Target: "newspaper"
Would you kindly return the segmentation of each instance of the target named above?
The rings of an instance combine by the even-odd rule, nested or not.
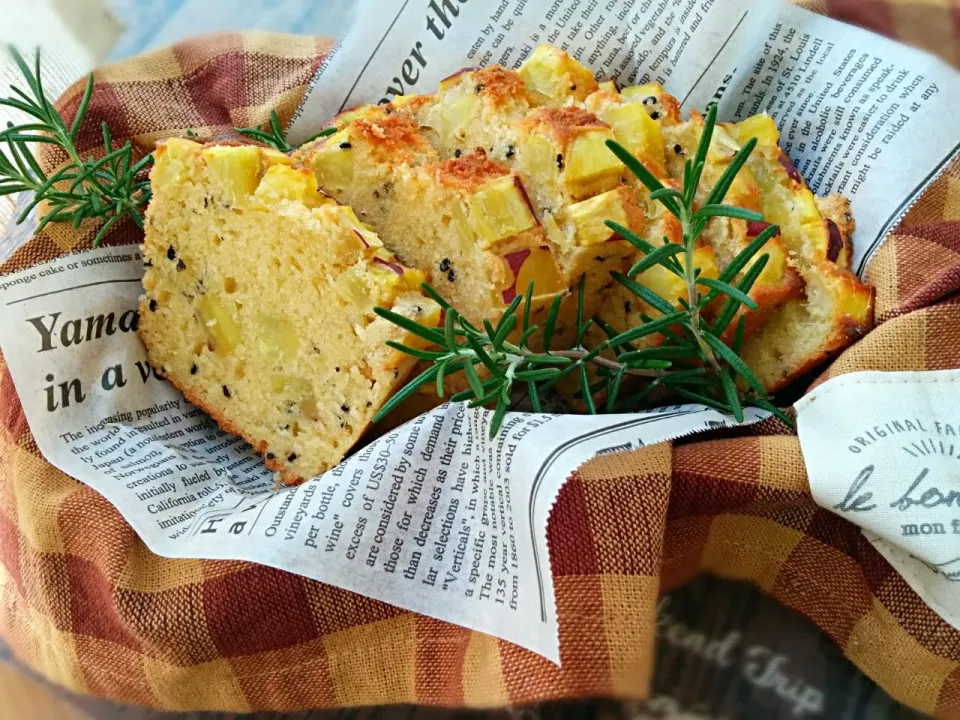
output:
[[[488,439],[488,413],[447,404],[354,451],[340,466],[294,489],[275,487],[272,475],[245,441],[224,432],[151,370],[135,332],[142,260],[136,247],[119,247],[69,256],[0,278],[0,343],[39,449],[51,463],[99,491],[115,505],[152,551],[168,557],[242,559],[274,566],[508,640],[558,663],[558,632],[546,536],[546,523],[558,491],[572,471],[596,454],[634,449],[689,433],[733,425],[733,419],[701,406],[673,406],[634,415],[595,417],[510,413],[496,439]],[[781,4],[736,0],[500,0],[406,0],[385,13],[382,1],[360,3],[360,22],[321,69],[293,127],[291,141],[301,139],[346,106],[429,89],[463,64],[517,64],[541,41],[567,48],[601,77],[617,77],[623,84],[658,80],[691,107],[719,99],[723,120],[768,109],[781,126],[788,149],[819,191],[837,190],[853,197],[859,223],[857,261],[862,268],[886,228],[955,152],[960,130],[944,121],[958,86],[952,71],[925,55]],[[751,409],[747,421],[762,417]]]

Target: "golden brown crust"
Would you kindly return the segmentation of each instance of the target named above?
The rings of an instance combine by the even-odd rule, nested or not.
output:
[[[478,148],[476,151],[464,154],[458,158],[442,161],[434,164],[429,170],[437,182],[445,188],[473,192],[490,180],[499,177],[510,174],[510,169],[503,165],[489,159],[483,149]]]
[[[683,229],[681,221],[673,215],[668,213],[665,217],[665,221],[663,225],[664,234],[671,242],[682,243],[683,239]]]
[[[618,193],[622,201],[627,219],[627,227],[634,232],[638,234],[642,233],[647,221],[646,213],[640,203],[639,190],[635,186],[623,185],[618,188]]]
[[[251,145],[264,148],[269,146],[251,139],[248,141],[233,139],[218,140],[212,139],[201,142],[197,141],[201,146],[201,150],[213,147],[242,147]]]
[[[396,112],[383,117],[375,118],[361,118],[352,123],[349,130],[351,141],[361,141],[367,144],[376,158],[384,162],[395,163],[399,157],[409,161],[412,152],[432,152],[432,147],[422,135],[418,124],[411,118]]]
[[[659,98],[659,103],[663,118],[664,124],[674,124],[679,123],[681,118],[680,111],[680,103],[678,99],[669,93],[664,92]],[[664,122],[667,120],[671,122]]]
[[[618,91],[611,89],[601,88],[587,97],[584,102],[586,107],[593,112],[601,111],[606,107],[616,106],[623,102],[623,98]]]
[[[538,108],[527,115],[520,124],[521,129],[529,131],[541,126],[547,127],[557,139],[560,146],[565,147],[574,139],[585,132],[601,129],[609,129],[609,125],[601,120],[593,113],[579,107],[570,106],[561,108],[547,107]]]
[[[489,100],[494,107],[502,106],[521,98],[533,103],[533,101],[523,79],[517,72],[497,65],[474,71],[472,77],[478,93]]]

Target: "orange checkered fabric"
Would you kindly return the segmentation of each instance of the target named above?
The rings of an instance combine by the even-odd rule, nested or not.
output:
[[[39,454],[5,365],[0,360],[0,632],[20,659],[48,678],[79,692],[162,709],[291,710],[399,703],[490,707],[572,697],[644,697],[652,674],[657,596],[705,571],[752,582],[823,629],[854,663],[895,698],[917,709],[946,715],[960,714],[960,634],[930,610],[864,539],[857,527],[817,506],[812,499],[797,438],[786,426],[770,420],[743,431],[597,458],[579,469],[561,491],[548,530],[557,599],[562,667],[514,645],[278,570],[243,562],[163,559],[152,554],[105,498],[49,465]],[[144,154],[160,139],[193,130],[203,136],[263,123],[272,107],[286,120],[330,44],[311,38],[242,34],[192,41],[98,71],[89,128],[108,120],[116,138],[128,138]],[[885,244],[868,272],[877,289],[878,328],[836,360],[827,375],[860,370],[922,370],[960,367],[960,168],[958,162],[932,187]],[[49,227],[0,268],[3,273],[89,246],[96,227]],[[857,8],[887,7],[891,18],[909,17],[901,3],[836,1],[829,4],[840,16],[856,20]],[[118,225],[106,242],[118,244],[140,241],[130,222]],[[58,103],[69,120],[75,111],[82,88],[74,85]],[[943,17],[956,18],[955,6],[926,0]],[[83,151],[98,151],[93,129],[80,140]]]

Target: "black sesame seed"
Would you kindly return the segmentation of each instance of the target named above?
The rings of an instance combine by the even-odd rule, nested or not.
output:
[[[381,198],[378,190],[374,190],[373,193],[373,197],[377,199]]]
[[[185,270],[186,266],[185,262],[180,258],[176,266],[176,270],[179,272]]]
[[[643,104],[646,105],[655,105],[659,99],[655,96],[649,96],[643,100]]]
[[[339,147],[341,149],[351,149],[353,145],[349,142],[340,142]]]
[[[513,145],[509,145],[506,154],[506,158],[510,158],[514,156],[515,154],[515,148]]]
[[[392,114],[393,112],[393,108],[388,105],[389,106],[385,107],[385,114],[388,115]]]
[[[340,427],[341,429],[345,428],[346,424],[346,422],[342,422],[340,423]]]
[[[415,307],[415,311],[418,315],[422,313],[423,311],[421,306],[417,305]]]
[[[455,156],[455,158],[460,158],[462,154],[462,150],[458,148],[459,149],[456,149],[454,154]]]
[[[558,154],[556,160],[558,168],[561,172],[564,168],[564,163],[563,156],[562,154]]]
[[[209,206],[210,201],[210,197],[205,195],[204,199],[203,204],[204,202],[204,208],[208,208]]]
[[[168,247],[167,254],[167,258],[172,261],[172,260],[176,259],[176,248],[172,245]]]
[[[673,150],[674,148],[674,152],[678,155],[682,155],[683,153],[683,149],[681,145],[679,144],[675,144]]]
[[[287,457],[287,461],[292,463],[293,462],[297,459],[297,454],[295,453],[290,453]]]
[[[348,412],[350,411],[350,407],[348,405],[344,404],[341,405],[341,410],[344,412]]]
[[[145,268],[146,267],[152,267],[153,265],[152,261],[150,259],[146,259],[143,264]]]
[[[225,397],[230,398],[232,393],[231,392],[227,385],[223,385],[222,388],[223,393]]]
[[[190,370],[190,374],[193,375],[197,374],[198,370],[198,366],[194,363],[191,367]]]
[[[339,373],[341,370],[342,369],[338,366],[336,366],[335,369],[335,371]]]
[[[273,460],[275,457],[274,453],[270,452],[269,451],[266,455],[266,459],[269,460]]]
[[[366,403],[366,407],[371,407],[373,403],[371,402],[373,401],[367,401]]]
[[[447,272],[450,268],[450,258],[444,258],[440,263],[438,267],[441,272]]]
[[[571,84],[570,89],[571,91],[575,91],[577,89],[577,85],[575,84]]]
[[[660,118],[660,113],[657,111],[653,111],[650,115],[651,119],[656,120]]]
[[[624,303],[624,309],[625,313],[630,313],[632,310],[632,304],[629,300]]]
[[[452,269],[450,269],[447,274],[447,280],[451,282],[455,281],[456,275],[455,271]]]
[[[158,305],[157,301],[155,299],[151,299],[149,302],[149,310],[153,312],[157,309]]]
[[[475,90],[478,94],[482,92],[485,87],[485,85],[481,83],[476,85]]]

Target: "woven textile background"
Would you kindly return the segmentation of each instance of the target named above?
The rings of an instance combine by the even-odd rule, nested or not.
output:
[[[6,368],[0,358],[0,633],[23,661],[50,679],[77,691],[164,709],[284,710],[394,703],[493,706],[567,697],[644,696],[652,669],[656,595],[706,570],[756,583],[777,600],[808,617],[841,646],[848,657],[895,698],[917,709],[960,718],[960,634],[927,608],[852,525],[814,505],[796,436],[784,426],[769,420],[742,435],[652,448],[593,460],[576,472],[561,493],[548,529],[559,616],[562,668],[502,641],[276,570],[241,562],[173,560],[154,557],[101,495],[49,466],[38,453]],[[287,119],[330,43],[310,38],[251,33],[204,38],[99,70],[88,128],[108,120],[116,138],[131,138],[144,154],[158,140],[191,129],[204,136],[262,123],[273,106]],[[929,191],[882,248],[868,275],[877,286],[878,328],[834,362],[829,375],[865,369],[912,370],[960,368],[960,163],[956,163]],[[919,32],[918,7],[948,40],[935,43],[956,61],[960,9],[945,0],[913,3],[836,1],[830,11],[896,35],[900,17],[909,40],[930,43],[931,35]],[[18,251],[0,270],[8,271],[89,246],[93,231],[53,226]],[[59,102],[69,121],[75,111],[81,88],[74,85]],[[109,243],[137,242],[137,230],[129,223],[110,234]],[[80,139],[85,150],[99,151],[93,130]]]

